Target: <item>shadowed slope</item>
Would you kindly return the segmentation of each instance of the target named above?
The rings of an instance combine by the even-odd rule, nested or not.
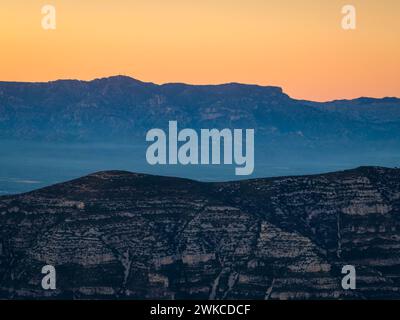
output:
[[[400,255],[399,213],[400,207],[400,170],[368,167],[323,175],[262,179],[222,183],[204,183],[183,179],[143,175],[120,171],[99,172],[85,177],[25,194],[0,198],[0,263],[0,296],[43,298],[47,296],[85,298],[190,298],[217,299],[242,298],[265,299],[352,298],[399,298]],[[44,292],[41,288],[41,266],[51,264],[57,268],[57,290]],[[357,269],[357,291],[346,291],[341,288],[341,267],[352,263]]]

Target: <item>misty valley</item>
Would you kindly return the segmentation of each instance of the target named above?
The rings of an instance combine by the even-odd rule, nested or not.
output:
[[[235,166],[231,165],[220,166],[216,165],[187,166],[178,164],[173,166],[153,166],[148,164],[145,157],[146,145],[140,146],[121,144],[83,144],[44,143],[21,141],[0,141],[0,149],[5,151],[0,155],[0,195],[13,194],[30,191],[46,186],[76,178],[98,171],[119,169],[127,171],[190,178],[202,181],[224,181],[250,178],[247,176],[241,177],[234,174]],[[249,177],[270,177],[313,174],[349,169],[368,164],[390,167],[396,167],[400,162],[400,151],[375,153],[341,154],[311,152],[303,158],[296,152],[281,151],[281,157],[275,157],[273,150],[264,154],[260,148],[255,150],[259,150],[255,158],[255,172]]]

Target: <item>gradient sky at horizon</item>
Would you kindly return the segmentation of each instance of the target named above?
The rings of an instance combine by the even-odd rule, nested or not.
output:
[[[84,80],[120,74],[155,83],[182,82],[197,84],[212,84],[230,82],[251,83],[280,86],[292,97],[319,101],[364,96],[378,97],[389,96],[400,96],[400,1],[396,0],[204,0],[46,0],[2,0],[0,6],[0,81],[46,81],[58,79],[80,79]],[[354,4],[357,10],[357,30],[347,32],[341,28],[341,7],[346,4]],[[46,31],[41,28],[41,7],[46,4],[54,4],[57,10],[57,30]]]

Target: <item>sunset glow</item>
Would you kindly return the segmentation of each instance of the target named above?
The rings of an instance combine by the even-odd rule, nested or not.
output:
[[[0,7],[0,81],[45,81],[68,78],[85,80],[119,74],[157,83],[174,82],[183,82],[195,84],[212,84],[230,82],[252,83],[279,86],[292,97],[301,99],[326,100],[369,96],[373,97],[400,96],[400,0],[354,0],[350,2],[357,8],[357,30],[346,31],[341,28],[341,9],[346,2],[335,0],[201,0],[87,0],[83,1],[67,0],[2,0]],[[57,30],[43,30],[41,26],[41,7],[46,4],[53,4],[57,10]]]

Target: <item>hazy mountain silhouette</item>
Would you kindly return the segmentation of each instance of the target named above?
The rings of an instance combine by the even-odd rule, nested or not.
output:
[[[348,143],[352,140],[361,143],[375,140],[393,138],[394,131],[400,129],[400,100],[395,98],[375,99],[363,98],[354,100],[319,103],[295,100],[284,93],[281,88],[233,83],[218,85],[157,84],[143,82],[124,76],[117,76],[90,81],[62,80],[45,83],[26,83],[0,82],[0,137],[5,138],[30,139],[53,141],[131,141],[133,137],[142,138],[147,130],[158,126],[166,128],[169,120],[177,120],[180,126],[195,128],[255,128],[260,135],[271,140],[284,141],[289,138],[295,143],[311,144],[321,142],[328,143],[334,141]]]

